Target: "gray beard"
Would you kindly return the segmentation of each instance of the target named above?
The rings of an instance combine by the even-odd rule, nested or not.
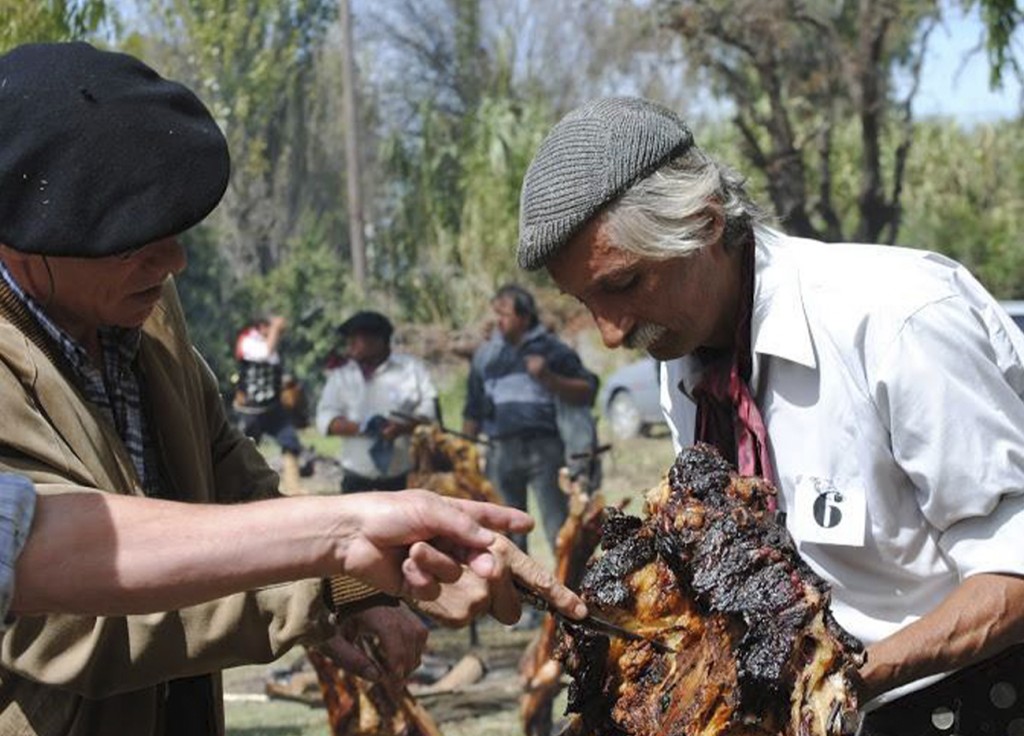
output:
[[[667,328],[650,323],[644,323],[634,328],[625,339],[624,343],[628,348],[640,350],[647,350],[667,332]]]

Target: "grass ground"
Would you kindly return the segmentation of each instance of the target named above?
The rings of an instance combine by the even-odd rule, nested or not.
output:
[[[513,665],[531,637],[531,632],[513,632],[489,620],[478,623],[479,654],[488,665],[488,676],[481,686],[492,680],[496,685],[480,694],[485,704],[463,713],[441,698],[420,700],[437,720],[445,736],[514,736],[522,733],[519,719]],[[238,668],[225,672],[227,736],[324,736],[329,734],[325,710],[279,700],[259,702],[265,682],[273,670],[289,666],[303,657],[302,652],[291,652],[276,663]],[[640,493],[655,484],[671,463],[673,456],[670,438],[664,432],[654,436],[618,442],[605,457],[603,493],[610,505],[628,499],[627,513],[640,514],[642,503]],[[437,630],[431,633],[430,652],[456,659],[470,649],[468,631]],[[536,530],[530,536],[530,552],[545,565],[552,565],[552,554],[542,533]],[[330,455],[337,451],[336,440],[314,439],[311,435],[307,438],[321,454]],[[555,708],[556,715],[564,709],[564,693]]]

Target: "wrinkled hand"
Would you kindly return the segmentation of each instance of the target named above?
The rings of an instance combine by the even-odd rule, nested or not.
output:
[[[369,609],[345,618],[338,626],[338,633],[317,648],[331,659],[339,668],[369,680],[378,681],[382,675],[381,668],[398,681],[403,681],[419,666],[429,631],[413,613],[403,607],[382,606]],[[379,661],[374,660],[379,655]]]
[[[535,379],[541,378],[547,369],[547,363],[545,358],[541,355],[531,354],[524,357],[526,371]]]
[[[481,614],[489,613],[500,622],[508,624],[515,623],[521,615],[521,599],[512,582],[517,580],[553,604],[562,613],[574,619],[583,618],[587,612],[585,604],[577,595],[556,580],[550,572],[520,550],[507,538],[498,536],[489,549],[497,564],[496,573],[485,579],[468,566],[463,567],[461,576],[454,582],[444,582],[437,600],[416,604],[419,609],[446,625],[458,627],[466,625]]]
[[[463,576],[464,566],[481,578],[492,578],[502,575],[501,564],[491,547],[499,537],[489,530],[505,532],[525,532],[533,527],[533,519],[522,511],[492,504],[448,498],[423,490],[408,490],[394,493],[363,493],[342,497],[337,501],[346,503],[346,515],[338,533],[342,547],[343,571],[368,583],[389,594],[421,600],[431,600],[441,594],[441,583],[453,583]]]

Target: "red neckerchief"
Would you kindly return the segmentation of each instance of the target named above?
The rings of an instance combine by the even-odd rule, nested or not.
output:
[[[774,471],[769,453],[768,436],[760,413],[748,386],[752,368],[751,341],[751,321],[754,286],[754,245],[752,237],[744,246],[741,269],[742,291],[735,345],[731,360],[723,359],[708,367],[700,382],[693,390],[693,397],[697,404],[695,441],[706,442],[716,447],[726,459],[734,464],[741,475],[757,475],[774,484]]]

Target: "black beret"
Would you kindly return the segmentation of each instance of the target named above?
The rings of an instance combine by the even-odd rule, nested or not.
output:
[[[219,203],[229,180],[230,164],[226,139],[202,102],[186,87],[163,78],[135,57],[99,50],[83,42],[23,45],[0,57],[0,242],[22,252],[55,256],[101,257],[126,251],[183,232],[200,221]]]
[[[393,332],[393,327],[390,321],[383,314],[373,311],[360,311],[353,315],[339,326],[337,331],[341,335],[346,337],[354,333],[361,333],[381,336],[386,340],[390,339]]]

